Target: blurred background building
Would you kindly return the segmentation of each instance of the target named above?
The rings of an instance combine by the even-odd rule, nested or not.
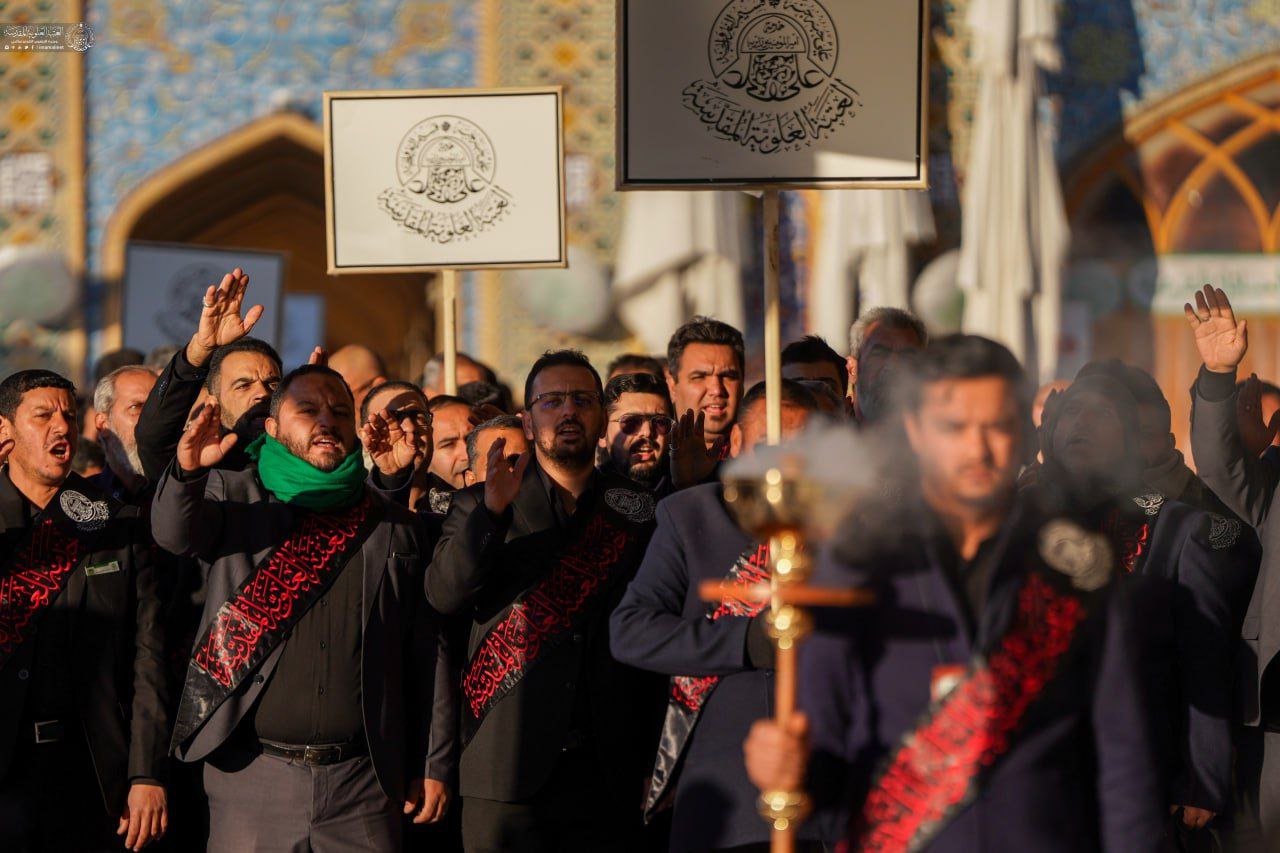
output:
[[[599,361],[624,350],[654,350],[685,315],[702,309],[746,325],[758,360],[760,291],[759,202],[745,195],[639,203],[614,192],[614,3],[610,0],[375,0],[293,3],[237,0],[11,0],[0,5],[3,23],[88,21],[96,41],[86,52],[0,52],[0,373],[30,364],[53,364],[82,379],[95,356],[121,344],[127,246],[146,241],[286,253],[282,335],[321,336],[324,346],[369,343],[401,374],[416,378],[438,338],[433,282],[426,276],[327,277],[325,267],[321,92],[325,90],[564,84],[571,267],[565,271],[466,275],[460,344],[512,381],[547,346],[578,345]],[[1070,239],[1051,305],[1038,315],[1038,339],[1057,339],[1036,361],[1041,375],[1070,375],[1089,358],[1118,356],[1154,371],[1175,406],[1175,424],[1184,425],[1196,357],[1179,312],[1189,290],[1211,279],[1237,294],[1255,329],[1249,370],[1280,377],[1280,0],[1038,0],[1057,25],[1020,31],[1043,60],[1030,120],[1051,146],[1045,169],[1056,174]],[[974,17],[1000,7],[992,0],[933,0],[932,9],[931,193],[913,198],[786,193],[783,249],[786,338],[820,329],[842,353],[848,320],[873,303],[906,301],[940,331],[959,328],[965,316],[960,250],[965,179],[984,172],[981,49],[975,49]],[[673,217],[685,224],[676,243],[647,236]],[[1003,0],[1029,21],[1032,0]]]

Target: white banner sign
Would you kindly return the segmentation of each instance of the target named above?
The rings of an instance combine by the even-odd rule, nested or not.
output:
[[[1154,297],[1151,313],[1182,315],[1184,304],[1193,300],[1195,292],[1208,284],[1223,289],[1228,295],[1236,312],[1244,314],[1280,314],[1280,254],[1187,254],[1161,256],[1134,269],[1133,276],[1146,279],[1149,288],[1154,266]]]

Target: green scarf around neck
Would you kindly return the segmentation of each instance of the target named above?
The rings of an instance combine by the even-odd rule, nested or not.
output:
[[[367,473],[363,463],[363,457],[358,447],[333,471],[324,472],[290,452],[282,443],[264,433],[246,447],[245,453],[257,463],[259,476],[264,486],[280,501],[309,510],[330,511],[351,506],[361,497]]]

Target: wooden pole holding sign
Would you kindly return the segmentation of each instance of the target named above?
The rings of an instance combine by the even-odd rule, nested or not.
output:
[[[777,189],[766,189],[763,196],[764,290],[764,333],[766,400],[766,432],[768,445],[781,444],[781,318],[780,275],[780,195]],[[779,645],[775,651],[775,717],[782,726],[794,711],[796,689],[794,647],[790,644],[784,649]],[[794,848],[794,834],[791,828],[778,829],[776,820],[771,842],[772,853],[790,853]],[[775,620],[782,605],[779,599],[777,574],[773,571],[770,584],[770,618]],[[779,537],[772,537],[769,543],[771,556],[779,553]]]
[[[690,0],[617,0],[617,187],[621,190],[740,190],[763,193],[764,335],[767,440],[771,446],[782,443],[782,406],[780,258],[780,191],[794,189],[928,189],[928,2],[893,4],[895,14],[886,16],[877,0]],[[796,648],[812,626],[805,608],[866,606],[871,596],[862,590],[837,591],[807,587],[808,562],[805,545],[819,492],[804,482],[807,462],[796,469],[780,451],[777,464],[763,471],[730,463],[725,472],[724,499],[741,527],[756,541],[769,543],[770,580],[751,588],[750,596],[767,609],[768,630],[775,645],[776,722],[785,726],[796,709]],[[758,810],[772,824],[772,853],[792,853],[796,827],[809,811],[804,791],[768,790],[761,793]],[[742,588],[719,582],[701,586],[704,601],[744,600]],[[736,85],[737,67],[752,62],[751,86]],[[874,22],[874,50],[863,49],[868,20]],[[786,38],[759,37],[777,29],[780,15],[785,17]],[[798,104],[820,104],[816,112]],[[808,70],[797,76],[795,62]]]
[[[443,357],[441,391],[457,394],[458,273],[467,270],[563,269],[568,266],[564,165],[562,86],[489,89],[339,91],[324,92],[325,186],[328,274],[333,275],[440,273],[438,292],[433,278],[424,282],[438,297],[437,342]]]
[[[764,330],[767,441],[771,445],[781,444],[781,319],[780,276],[780,197],[778,189],[769,189],[764,192],[763,205],[765,261],[764,268],[765,311]]]
[[[442,349],[443,355],[443,388],[446,395],[455,396],[458,390],[457,373],[457,285],[458,271],[450,269],[441,270],[442,284],[441,310],[443,321]]]

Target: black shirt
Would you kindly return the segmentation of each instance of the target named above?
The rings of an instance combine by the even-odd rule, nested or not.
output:
[[[583,493],[577,498],[574,510],[571,514],[565,506],[555,483],[539,465],[538,474],[551,506],[558,533],[564,535],[576,529],[574,522],[585,515],[599,498],[600,473],[594,470]],[[566,737],[565,749],[583,745],[591,727],[590,722],[591,714],[588,690],[584,689],[588,671],[588,655],[582,654],[571,718],[571,724]],[[579,641],[580,634],[575,634],[575,641]]]
[[[330,589],[301,618],[285,640],[280,659],[254,711],[254,730],[259,739],[294,745],[350,743],[364,737],[361,697],[361,676],[363,559],[362,550],[349,559]]]
[[[994,543],[999,538],[998,534],[983,541],[972,559],[966,560],[960,555],[953,542],[940,523],[935,521],[931,537],[933,549],[964,611],[971,630],[975,635],[980,624],[990,580],[995,567],[992,557]]]

